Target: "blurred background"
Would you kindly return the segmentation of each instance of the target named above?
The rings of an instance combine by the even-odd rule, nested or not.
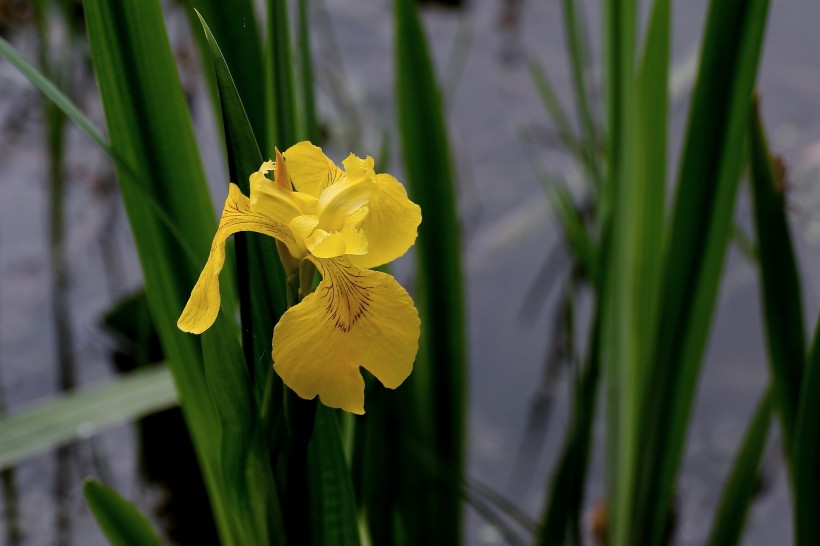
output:
[[[443,91],[457,178],[466,280],[469,378],[468,477],[511,500],[534,520],[541,513],[550,474],[567,430],[571,362],[585,345],[584,317],[591,315],[589,296],[573,279],[569,256],[549,207],[538,165],[569,182],[579,206],[585,200],[583,176],[565,152],[545,110],[528,65],[536,61],[551,78],[560,99],[569,101],[572,93],[559,3],[530,0],[426,2],[422,12]],[[145,311],[137,305],[113,316],[110,311],[141,289],[141,274],[110,160],[76,127],[67,124],[59,177],[52,173],[53,145],[45,100],[11,64],[0,60],[0,413],[10,414],[41,403],[66,390],[102,384],[134,365],[135,340],[123,338],[121,321]],[[160,419],[99,428],[91,418],[68,447],[48,449],[5,468],[0,496],[0,545],[106,544],[82,499],[82,479],[97,475],[157,520],[175,529],[180,544],[202,544],[186,534],[185,507],[175,506],[167,481],[195,480],[172,470],[177,454],[184,467],[184,446],[157,458],[178,435],[179,416],[168,412]],[[725,475],[768,375],[756,271],[737,244],[732,246],[725,271],[677,494],[677,545],[703,544]],[[803,281],[807,324],[817,315],[820,262],[820,71],[818,63],[820,6],[807,0],[773,1],[758,82],[773,151],[782,155],[788,170],[787,199]],[[338,161],[350,150],[360,155],[395,149],[391,3],[385,0],[314,0],[311,7],[319,120],[327,153]],[[0,34],[36,65],[47,58],[53,75],[83,111],[102,126],[103,116],[84,38],[81,2],[70,3],[44,35],[31,1],[0,0]],[[180,5],[167,1],[165,16],[215,201],[221,202],[226,175],[211,106],[188,20]],[[691,0],[674,3],[671,151],[679,149],[707,1]],[[792,531],[784,465],[776,438],[771,438],[764,460],[764,480],[746,528],[745,545],[789,544]],[[588,80],[600,90],[600,5],[595,1],[583,2],[593,54]],[[599,418],[584,515],[589,519],[604,489],[600,446],[603,436]],[[502,533],[468,506],[467,544],[505,544]],[[739,228],[751,231],[751,206],[744,190],[736,213]],[[396,277],[413,292],[408,261],[397,264]],[[567,299],[582,331],[566,331]],[[398,160],[387,170],[402,179]],[[601,114],[601,96],[590,97]]]

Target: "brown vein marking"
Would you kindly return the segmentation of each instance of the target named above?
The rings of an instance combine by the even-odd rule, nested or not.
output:
[[[322,263],[326,270],[325,283],[322,287],[323,291],[322,296],[326,303],[327,320],[332,321],[335,328],[347,334],[363,318],[368,315],[373,302],[370,291],[373,287],[359,269],[347,264],[342,264],[330,260]]]
[[[282,224],[264,215],[242,210],[236,202],[226,204],[220,224],[220,230],[225,229],[228,231],[228,235],[241,231],[251,231],[268,235],[271,233],[275,234],[274,237],[285,242],[292,242],[293,239],[288,229]]]
[[[328,170],[327,175],[322,183],[320,187],[320,191],[325,189],[338,181],[344,176],[344,172],[333,164]]]

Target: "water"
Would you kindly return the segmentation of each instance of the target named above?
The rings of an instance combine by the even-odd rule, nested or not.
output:
[[[558,377],[549,432],[526,487],[511,483],[515,454],[522,439],[528,408],[542,380],[542,369],[551,340],[555,304],[568,270],[560,260],[550,281],[527,292],[560,236],[521,142],[522,131],[534,132],[542,143],[550,141],[547,118],[525,67],[529,56],[540,60],[553,77],[562,100],[570,100],[558,2],[519,2],[520,15],[502,10],[502,3],[473,1],[464,11],[426,10],[425,21],[446,91],[447,113],[458,173],[467,284],[471,372],[469,473],[514,500],[535,518],[539,515],[548,477],[566,429],[567,376]],[[38,95],[7,63],[0,62],[0,193],[0,375],[10,408],[18,409],[56,391],[47,242],[47,168]],[[677,545],[701,545],[709,528],[722,483],[767,376],[756,272],[734,249],[728,259],[678,489],[679,529]],[[820,38],[814,31],[820,8],[809,0],[773,1],[759,85],[773,146],[790,164],[794,232],[804,277],[807,323],[811,326],[818,310],[819,230],[815,184],[820,167],[820,81],[816,59]],[[140,274],[124,215],[110,187],[111,165],[82,134],[71,128],[68,149],[68,246],[72,327],[81,385],[107,380],[112,374],[107,356],[113,344],[98,328],[100,314],[117,298],[140,285]],[[320,109],[337,149],[376,154],[384,128],[394,124],[390,1],[326,0],[317,3],[316,47]],[[122,424],[80,445],[72,468],[71,507],[74,544],[105,544],[81,500],[81,477],[99,475],[149,513],[158,500],[159,491],[141,482],[137,475],[133,426]],[[776,441],[772,440],[765,459],[766,486],[751,512],[743,544],[758,546],[790,543],[790,510],[782,461]],[[42,454],[18,466],[26,546],[54,543],[53,454]],[[692,0],[675,4],[674,66],[683,67],[696,50],[707,2]],[[219,160],[210,109],[203,91],[191,87],[197,130],[215,196],[224,185],[225,171]],[[604,492],[600,446],[604,433],[599,427],[587,501],[590,507]],[[499,535],[471,512],[467,520],[469,544],[499,544]],[[176,13],[169,24],[179,54],[192,58],[186,22]],[[85,109],[98,121],[102,118],[91,84],[85,84],[81,98]],[[571,173],[571,165],[561,153],[544,151],[546,163],[558,172]],[[672,133],[680,135],[685,121],[686,101],[674,102]],[[595,3],[586,2],[592,45],[600,44]],[[34,51],[30,31],[24,31],[14,40],[31,59]],[[542,297],[545,309],[522,318],[524,302]],[[738,206],[741,225],[749,226],[750,205],[745,197]],[[187,61],[183,81],[194,84],[197,70]],[[600,80],[596,63],[590,78]],[[398,275],[407,279],[405,262]]]

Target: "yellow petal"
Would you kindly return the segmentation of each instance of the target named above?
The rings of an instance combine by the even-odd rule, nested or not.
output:
[[[294,145],[284,152],[284,156],[287,162],[287,168],[295,189],[299,192],[304,192],[318,198],[321,191],[343,177],[344,173],[324,154],[320,148],[307,141],[303,141]]]
[[[307,238],[306,243],[307,248],[314,257],[321,258],[334,258],[345,255],[362,255],[367,253],[368,243],[365,235],[363,231],[351,226],[353,224],[347,224],[343,230],[339,232],[329,233],[322,229],[317,229]]]
[[[375,162],[372,157],[368,156],[364,159],[360,158],[351,152],[346,159],[342,161],[346,176],[352,179],[363,177],[373,178],[375,174],[374,170]]]
[[[421,222],[421,208],[408,198],[405,188],[399,181],[389,174],[378,174],[375,179],[376,189],[371,196],[369,203],[369,212],[361,226],[366,235],[368,243],[368,253],[361,256],[351,256],[351,261],[357,266],[363,268],[372,268],[389,262],[403,255],[416,240],[418,227]]]
[[[376,185],[373,180],[362,177],[355,179],[344,177],[336,183],[322,191],[318,200],[318,212],[321,227],[330,231],[340,231],[350,217],[353,216],[363,207],[367,205],[376,189]]]
[[[295,241],[294,248],[292,252],[294,256],[298,256],[300,259],[307,255],[309,251],[307,247],[308,241],[311,235],[319,224],[319,220],[317,216],[313,215],[301,215],[292,219],[288,226],[294,236]]]
[[[260,212],[284,224],[288,224],[294,217],[305,214],[311,214],[317,205],[317,199],[310,195],[293,192],[288,186],[282,186],[280,169],[274,166],[273,162],[267,160],[258,171],[250,175],[249,179],[250,189],[250,209],[255,212]],[[280,176],[280,183],[275,183],[264,175],[275,167],[277,171],[277,176]]]
[[[225,256],[225,242],[228,236],[241,231],[251,231],[268,235],[282,241],[289,246],[294,244],[293,236],[287,226],[264,214],[250,210],[249,199],[241,193],[237,185],[231,183],[220,222],[212,243],[208,259],[177,324],[181,330],[198,334],[210,327],[218,314],[220,303],[218,276],[224,264]]]
[[[388,388],[397,388],[410,375],[418,347],[420,322],[411,298],[392,276],[355,267],[346,258],[323,260],[313,258],[323,278],[315,292],[287,311],[275,327],[273,347],[274,369],[288,386],[302,398],[311,399],[318,395],[324,405],[359,414],[364,413],[364,384],[359,367],[367,369]]]

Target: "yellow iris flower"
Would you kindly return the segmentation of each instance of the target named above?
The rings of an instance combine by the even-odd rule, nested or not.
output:
[[[323,404],[358,414],[364,414],[364,383],[359,367],[366,368],[387,388],[396,388],[410,375],[417,350],[420,326],[419,316],[408,293],[389,274],[368,270],[402,256],[415,241],[421,218],[420,208],[409,199],[403,186],[390,174],[375,174],[373,158],[362,159],[350,153],[340,170],[319,148],[303,141],[284,151],[284,161],[277,150],[277,162],[267,161],[250,178],[250,199],[232,182],[207,262],[177,323],[180,330],[199,334],[212,325],[220,308],[218,276],[224,264],[226,237],[243,230],[261,233],[280,240],[295,263],[310,260],[323,277],[315,291],[284,313],[274,330],[273,351],[274,370],[301,398],[312,399],[318,395]],[[265,176],[274,169],[274,181]]]

